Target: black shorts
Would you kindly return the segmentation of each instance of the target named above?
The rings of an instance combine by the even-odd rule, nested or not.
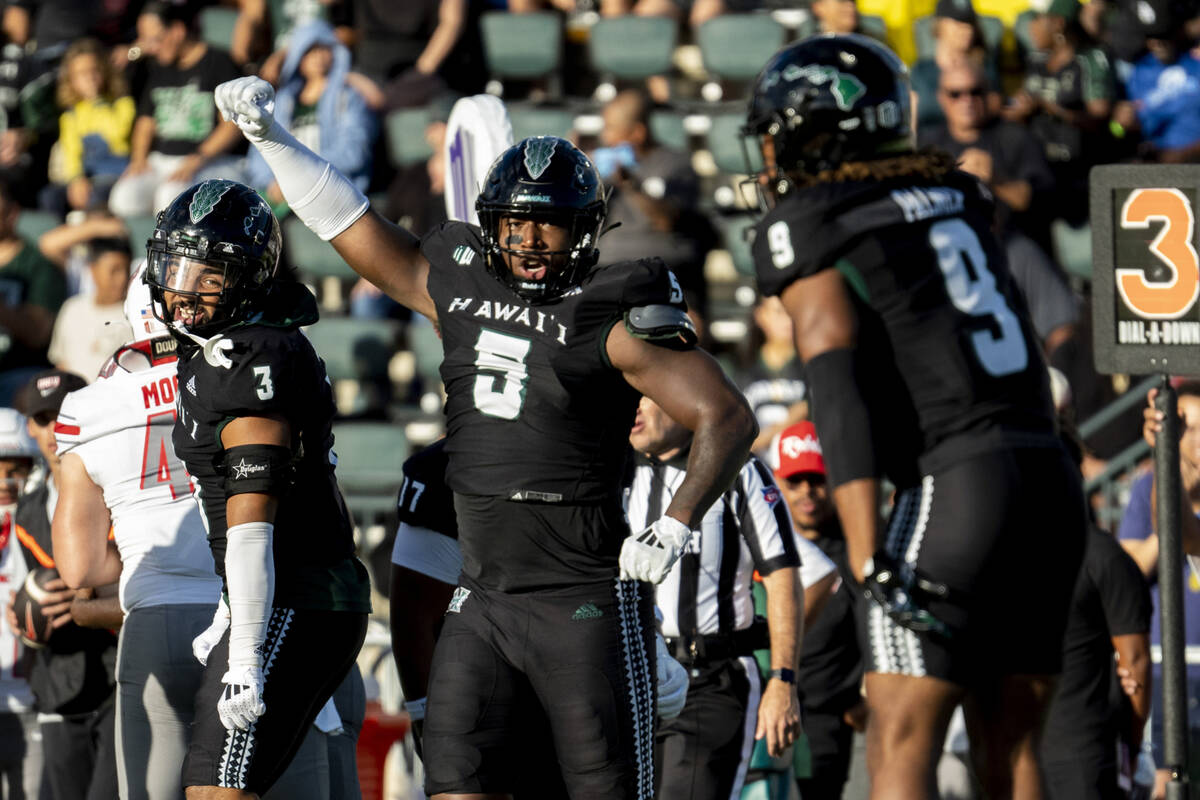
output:
[[[262,795],[282,774],[299,748],[322,706],[339,686],[354,663],[366,633],[367,615],[361,613],[273,608],[263,646],[265,712],[248,731],[227,731],[220,722],[216,706],[223,690],[221,679],[228,667],[228,631],[210,654],[197,698],[191,741],[183,769],[183,786],[213,786],[239,789]]]
[[[653,593],[648,584],[615,580],[608,583],[515,594],[488,591],[466,582],[455,591],[433,658],[423,739],[427,793],[510,793],[522,789],[521,771],[545,759],[526,751],[530,744],[521,732],[529,715],[545,713],[564,782],[573,800],[653,797],[653,735],[656,707]]]
[[[950,588],[947,598],[926,602],[929,611],[957,632],[950,638],[911,631],[892,620],[876,602],[863,598],[858,618],[860,641],[868,672],[937,677],[965,686],[1011,674],[1054,674],[1060,671],[1062,639],[1076,575],[1082,558],[1087,523],[1080,475],[1062,448],[1027,448],[986,453],[952,465],[924,479],[921,484],[898,493],[882,548],[896,561],[912,565],[927,578]]]

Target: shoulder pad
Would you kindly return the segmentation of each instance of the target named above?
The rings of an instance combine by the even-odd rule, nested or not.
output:
[[[402,471],[408,477],[428,483],[444,483],[448,458],[445,452],[445,438],[438,440],[409,457],[403,464]]]
[[[484,262],[483,244],[479,228],[469,224],[452,220],[441,224],[421,238],[420,245],[421,252],[434,269],[443,269],[455,266],[482,266]]]
[[[635,307],[626,311],[624,317],[626,328],[633,336],[667,346],[676,346],[687,349],[697,343],[697,336],[693,323],[684,309],[673,305],[657,304]]]

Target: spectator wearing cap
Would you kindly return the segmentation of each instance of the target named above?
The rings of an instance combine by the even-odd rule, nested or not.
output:
[[[1166,163],[1196,162],[1200,156],[1200,61],[1191,48],[1193,44],[1183,26],[1189,14],[1174,0],[1139,0],[1136,6],[1138,21],[1145,38],[1148,53],[1137,60],[1126,83],[1127,102],[1121,103],[1114,113],[1114,120],[1126,129],[1140,130],[1143,140],[1143,154],[1148,160]]]
[[[988,53],[975,9],[970,0],[939,0],[935,8],[933,22],[934,50],[931,55],[917,60],[912,67],[910,75],[911,85],[917,96],[916,120],[918,127],[940,124],[945,120],[937,94],[942,71],[968,62],[983,67],[987,79],[984,97],[990,109],[998,109],[1002,99],[997,91],[999,84],[995,55]]]
[[[1005,113],[1009,121],[1026,122],[1041,143],[1055,176],[1055,188],[1045,207],[1074,225],[1080,225],[1087,219],[1088,205],[1087,173],[1091,166],[1105,160],[1111,149],[1107,127],[1116,93],[1115,79],[1108,58],[1094,43],[1080,24],[1080,5],[1078,0],[1035,0],[1033,7],[1036,13],[1029,28],[1033,50],[1029,53],[1024,86]]]
[[[49,348],[49,358],[58,369],[84,376],[89,382],[95,379],[107,358],[129,338],[130,331],[123,312],[123,303],[130,279],[131,250],[126,237],[95,238],[86,243],[87,261],[93,292],[71,296],[63,305],[56,320]]]
[[[765,739],[770,756],[780,757],[800,734],[796,673],[801,635],[809,606],[817,610],[835,581],[834,566],[815,546],[793,534],[790,516],[767,467],[752,455],[722,497],[705,513],[686,550],[657,587],[657,602],[663,613],[662,631],[669,651],[691,673],[687,701],[680,717],[661,721],[655,736],[656,797],[725,798],[738,796],[755,739]],[[643,530],[665,510],[684,478],[692,434],[647,398],[641,399],[630,438],[637,460],[625,483],[626,509],[631,530]],[[754,571],[760,573],[767,596],[766,626],[755,618],[750,585]],[[765,682],[751,653],[766,646],[769,633],[771,671]]]
[[[811,775],[796,778],[801,798],[840,798],[849,770],[854,732],[864,730],[866,710],[860,691],[863,669],[854,620],[855,599],[847,565],[845,541],[826,483],[826,467],[814,424],[803,420],[784,429],[778,439],[775,477],[790,511],[796,535],[815,546],[837,566],[838,576],[826,604],[812,621],[807,621],[797,677],[802,699],[804,724],[811,756]]]
[[[118,796],[115,738],[115,682],[116,636],[108,628],[84,628],[72,621],[73,616],[104,620],[112,627],[120,625],[120,609],[115,596],[94,600],[90,590],[78,596],[59,577],[46,584],[50,595],[43,607],[55,629],[44,648],[35,650],[28,674],[35,699],[44,751],[43,796],[55,800],[77,800],[81,798],[114,798]],[[21,496],[14,515],[15,529],[28,568],[54,567],[51,522],[57,501],[57,478],[60,468],[54,429],[59,408],[68,393],[88,385],[80,376],[58,370],[39,372],[17,392],[16,407],[25,416],[28,430],[49,470],[44,483]],[[9,625],[17,623],[9,600],[7,612]]]

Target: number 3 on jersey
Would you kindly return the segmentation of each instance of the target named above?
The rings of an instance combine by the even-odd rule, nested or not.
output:
[[[486,328],[481,330],[475,346],[478,355],[474,364],[481,369],[494,374],[478,374],[475,379],[473,397],[477,409],[485,415],[508,420],[515,420],[519,415],[525,399],[525,386],[528,376],[526,361],[532,343],[529,339],[500,333]]]
[[[988,267],[986,255],[974,230],[961,218],[948,218],[933,224],[929,231],[929,242],[936,253],[950,300],[960,311],[973,316],[992,316],[999,332],[984,330],[971,334],[971,342],[981,365],[987,373],[996,378],[1024,370],[1028,363],[1028,350],[1020,323],[1003,296],[996,290],[995,279]]]

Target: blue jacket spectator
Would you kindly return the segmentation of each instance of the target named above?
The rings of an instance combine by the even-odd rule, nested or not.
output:
[[[1174,62],[1162,62],[1156,54],[1148,53],[1136,62],[1127,86],[1128,97],[1135,103],[1138,119],[1145,139],[1161,150],[1176,150],[1196,145],[1200,140],[1200,61],[1190,51],[1183,51]]]
[[[362,190],[366,190],[371,177],[373,148],[378,129],[378,120],[364,96],[348,82],[351,58],[349,50],[337,40],[331,27],[325,21],[315,20],[296,28],[292,34],[287,55],[281,70],[274,115],[296,138],[327,159]],[[266,192],[273,203],[281,202],[271,171],[256,150],[251,148],[247,161],[247,170],[251,185]]]

